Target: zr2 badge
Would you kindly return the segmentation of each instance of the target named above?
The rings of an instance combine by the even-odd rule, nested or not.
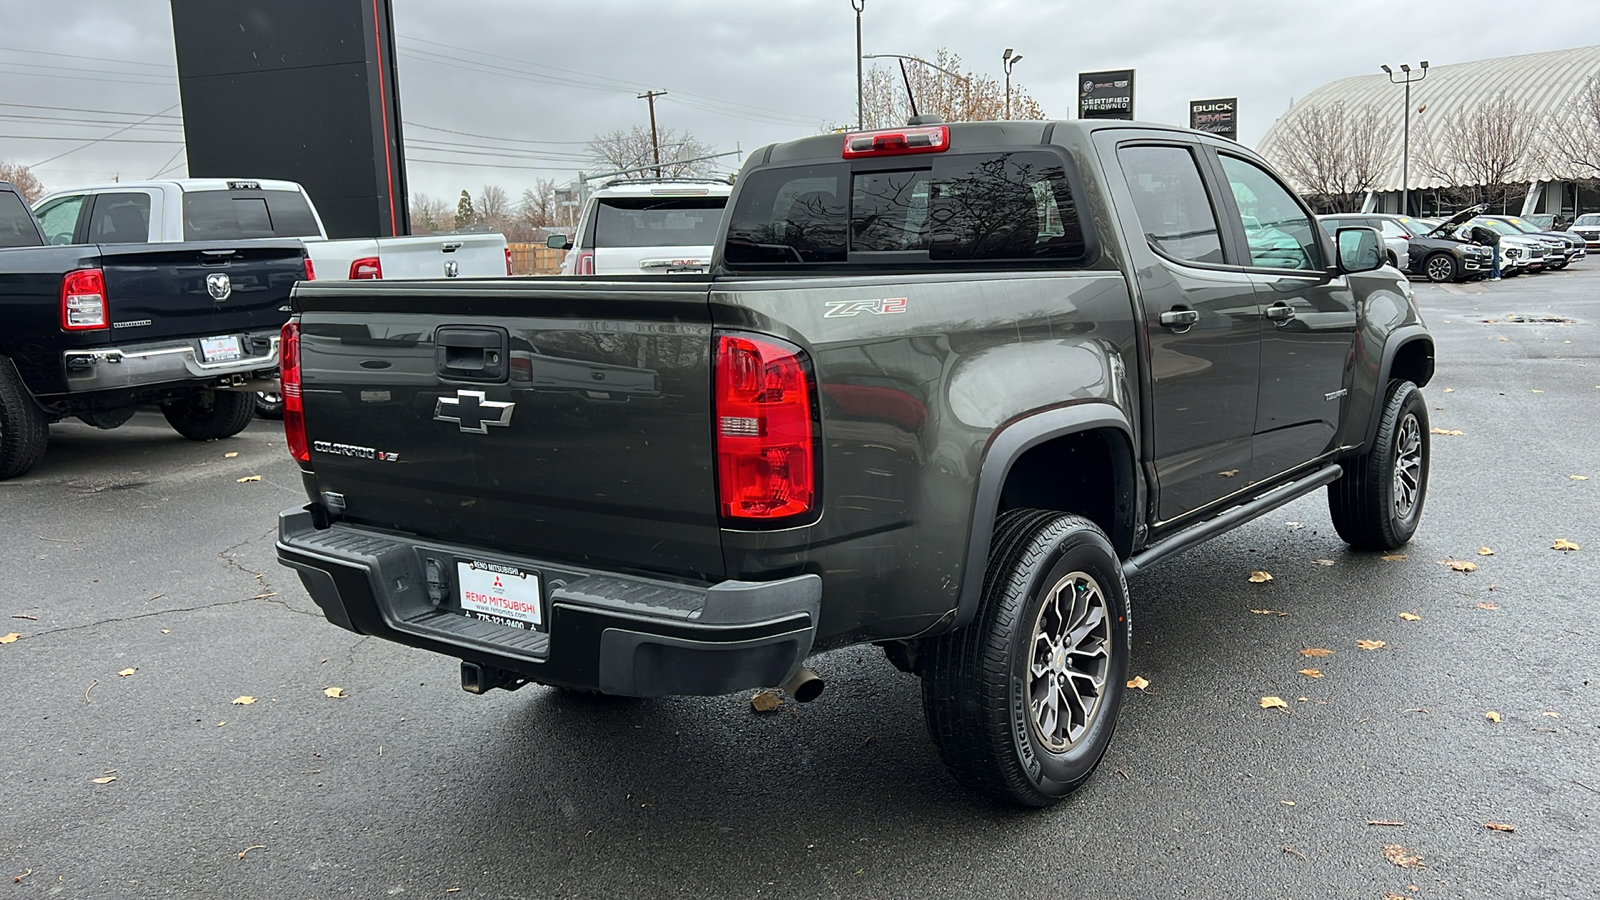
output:
[[[827,301],[828,311],[824,314],[825,318],[853,317],[863,313],[881,315],[903,313],[907,311],[907,298],[896,298],[894,299],[882,299],[839,301]]]

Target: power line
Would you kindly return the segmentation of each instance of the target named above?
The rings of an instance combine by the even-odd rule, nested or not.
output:
[[[165,64],[119,59],[112,59],[96,56],[87,56],[61,53],[57,52],[8,47],[0,47],[0,51],[4,51],[94,61],[119,63],[155,67],[171,70],[172,66]]]
[[[151,73],[146,73],[109,69],[87,69],[81,66],[57,66],[40,63],[17,61],[0,61],[0,65],[23,66],[30,70],[41,69],[47,69],[80,73],[85,74],[108,74],[123,75],[139,78],[159,80],[168,80],[167,76],[156,75]]]
[[[23,104],[0,102],[0,107],[88,113],[134,117],[141,117],[145,119],[166,118],[182,119],[181,115],[173,115],[165,113],[161,113],[145,116],[139,113],[81,108]]]
[[[156,171],[151,177],[151,179],[158,178],[161,174],[165,173],[168,169],[173,167],[176,160],[185,150],[185,146],[180,146],[169,159],[165,165]]]
[[[22,121],[37,122],[62,125],[68,127],[85,127],[115,125],[122,125],[128,123],[101,119],[91,119],[69,118],[0,113],[0,119],[12,121]],[[146,122],[137,127],[150,128],[180,129],[184,126],[180,123],[154,122]]]
[[[95,144],[107,141],[123,142],[158,143],[154,141],[131,139],[115,139],[115,135],[122,133],[157,116],[166,114],[178,108],[180,104],[174,104],[168,108],[134,123],[112,132],[101,138],[93,140],[37,163],[33,164],[33,169]]]
[[[450,161],[414,158],[408,156],[406,160],[408,164],[414,163],[498,169],[561,172],[570,172],[575,173],[587,171],[583,169],[540,166],[511,165],[487,163],[474,163],[458,161]]]
[[[104,137],[86,141],[84,147],[100,142],[140,144],[163,144],[168,145],[185,143],[181,140],[166,139],[116,138]],[[0,136],[0,139],[22,141],[61,141],[84,142],[85,138],[81,136],[52,136],[30,135],[7,135]],[[42,165],[51,160],[44,160],[29,167]]]
[[[502,137],[465,132],[421,124],[408,120],[405,124],[406,128],[415,127],[427,130],[510,143],[550,144],[555,145],[586,145],[591,141],[550,141]]]
[[[154,87],[164,86],[162,82],[148,81],[134,81],[125,79],[80,77],[76,76],[24,71],[22,72],[4,72],[0,74],[26,77],[47,78],[86,81],[101,83],[119,83]],[[16,66],[21,64],[13,63],[0,63],[0,65]],[[175,76],[169,83],[176,85]]]

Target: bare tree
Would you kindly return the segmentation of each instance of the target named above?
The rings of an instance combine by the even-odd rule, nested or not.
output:
[[[650,170],[630,173],[619,177],[644,178],[654,175],[654,150],[650,129],[637,125],[630,131],[615,130],[605,134],[598,134],[586,147],[596,166],[616,171],[651,166]],[[660,145],[661,173],[667,177],[708,177],[713,171],[710,160],[697,160],[712,153],[712,146],[697,141],[687,130],[680,134],[671,128],[660,128],[658,134]]]
[[[1377,186],[1380,171],[1381,157],[1378,135],[1382,133],[1378,110],[1370,104],[1353,110],[1341,101],[1323,106],[1309,106],[1297,112],[1285,122],[1277,140],[1269,149],[1268,158],[1292,180],[1303,195],[1322,212],[1350,212],[1359,210],[1366,193]]]
[[[1525,182],[1529,177],[1529,170],[1535,163],[1534,139],[1538,125],[1534,115],[1515,101],[1508,92],[1502,91],[1459,116],[1449,120],[1435,130],[1423,128],[1420,160],[1426,171],[1458,189],[1457,203],[1505,204],[1510,184]]]
[[[31,204],[46,193],[44,185],[35,177],[27,166],[20,164],[13,164],[0,160],[0,181],[10,182],[17,190],[26,202]]]
[[[410,210],[411,232],[415,234],[426,234],[449,230],[453,225],[452,215],[447,202],[443,199],[420,193],[409,199],[408,205]]]
[[[905,83],[909,80],[918,113],[937,114],[948,122],[1001,120],[1005,115],[1005,89],[1003,81],[967,70],[963,76],[951,75],[962,71],[960,56],[941,47],[930,60],[937,68],[915,60],[906,59],[904,77],[897,62],[887,65],[875,65],[863,79],[864,127],[869,129],[903,127],[912,113]],[[1011,118],[1036,120],[1046,118],[1042,106],[1014,81],[1011,87]]]
[[[498,185],[483,185],[475,202],[476,223],[493,231],[505,233],[511,226],[515,211],[507,191]]]
[[[1600,179],[1600,74],[1588,79],[1580,93],[1571,100],[1567,106],[1545,124],[1545,139],[1541,142],[1549,148],[1551,169],[1560,170],[1574,180]]]

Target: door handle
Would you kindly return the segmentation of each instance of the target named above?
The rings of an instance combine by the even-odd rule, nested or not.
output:
[[[1159,321],[1162,326],[1183,330],[1191,327],[1199,321],[1201,315],[1196,310],[1180,308],[1176,308],[1160,313]]]
[[[437,374],[446,379],[503,383],[509,370],[509,335],[507,329],[496,327],[442,326],[435,330],[434,339]]]
[[[1263,314],[1265,318],[1280,324],[1294,318],[1296,314],[1294,309],[1283,302],[1279,301],[1265,310]]]

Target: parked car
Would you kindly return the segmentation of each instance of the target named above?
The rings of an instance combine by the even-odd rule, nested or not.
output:
[[[290,287],[310,274],[304,245],[296,239],[223,239],[176,244],[122,241],[54,246],[11,184],[0,183],[0,436],[0,480],[27,473],[45,454],[51,424],[72,416],[100,429],[116,428],[130,420],[139,404],[157,403],[175,431],[197,442],[230,437],[247,428],[254,411],[254,391],[276,387],[281,325],[287,320]],[[124,205],[96,200],[89,222],[108,233],[118,222],[132,228]]]
[[[1546,267],[1560,269],[1586,256],[1585,240],[1580,236],[1562,231],[1554,231],[1537,227],[1531,220],[1513,216],[1490,215],[1482,218],[1508,225],[1522,234],[1546,239],[1553,249],[1562,254],[1563,260]]]
[[[709,269],[715,236],[732,187],[727,181],[700,179],[633,179],[609,183],[588,198],[581,213],[576,235],[554,234],[547,239],[548,247],[568,251],[560,269],[563,275],[662,274],[703,274]]]
[[[535,683],[622,696],[715,695],[778,685],[803,702],[823,688],[804,663],[821,650],[876,642],[897,667],[920,676],[930,737],[960,783],[1009,803],[1045,807],[1087,781],[1108,746],[1130,676],[1131,618],[1125,577],[1325,486],[1334,529],[1354,548],[1392,551],[1412,538],[1427,491],[1430,426],[1421,387],[1433,376],[1434,347],[1406,277],[1387,265],[1377,230],[1340,227],[1330,239],[1284,180],[1241,144],[1181,128],[1095,121],[944,123],[796,140],[752,152],[734,190],[708,274],[680,279],[629,277],[441,283],[317,282],[300,285],[284,335],[287,444],[303,475],[307,501],[280,514],[277,551],[334,625],[461,659],[462,688],[474,693]]]
[[[1581,237],[1585,242],[1587,252],[1595,252],[1600,251],[1600,213],[1589,213],[1579,216],[1568,229],[1568,233]]]
[[[1543,270],[1547,248],[1543,242],[1518,235],[1514,237],[1502,236],[1500,242],[1501,270],[1502,276],[1509,277]],[[1470,227],[1464,223],[1477,213],[1470,210],[1449,220],[1425,219],[1418,220],[1432,226],[1431,235],[1472,243]],[[1487,256],[1492,267],[1492,248],[1487,245],[1479,245]]]
[[[1539,230],[1547,232],[1564,232],[1569,226],[1571,222],[1559,214],[1530,214],[1522,217],[1522,218],[1535,225]]]
[[[1368,213],[1364,214],[1340,214],[1324,217],[1333,226],[1362,226],[1378,228],[1386,235],[1386,241],[1401,237],[1407,244],[1407,265],[1403,267],[1409,274],[1426,278],[1434,282],[1457,282],[1487,276],[1493,260],[1488,249],[1475,244],[1439,234],[1429,235],[1435,226],[1407,216]]]
[[[312,200],[299,183],[278,180],[182,179],[104,184],[55,192],[39,199],[34,208],[51,244],[179,243],[206,240],[241,240],[271,237],[303,240],[316,277],[323,279],[408,279],[446,277],[501,277],[511,275],[511,255],[503,235],[487,233],[374,238],[328,239]],[[270,419],[281,415],[281,400],[274,391],[263,391],[258,399],[258,413]]]
[[[1568,252],[1569,244],[1565,238],[1551,237],[1540,234],[1529,234],[1501,217],[1481,215],[1469,220],[1457,229],[1462,233],[1469,234],[1473,227],[1485,227],[1500,235],[1502,247],[1529,247],[1530,271],[1552,271],[1565,268],[1569,262]],[[1533,250],[1543,251],[1538,256],[1534,256]]]
[[[1374,215],[1336,214],[1317,217],[1330,238],[1340,226],[1349,227],[1356,226],[1371,227],[1379,230],[1383,237],[1386,250],[1386,263],[1402,271],[1409,270],[1409,236],[1395,223],[1386,217]]]

